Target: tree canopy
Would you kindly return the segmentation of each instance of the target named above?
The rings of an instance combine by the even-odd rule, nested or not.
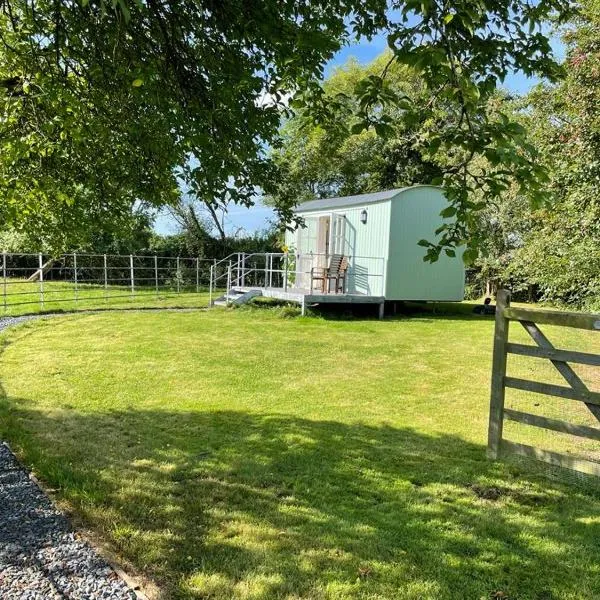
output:
[[[482,187],[492,188],[504,169],[517,173],[535,189],[535,174],[528,148],[519,143],[520,130],[506,122],[490,123],[482,109],[498,82],[514,69],[553,78],[558,73],[543,26],[548,17],[565,17],[570,7],[566,0],[531,3],[525,0],[467,0],[452,3],[424,0],[387,3],[383,0],[264,0],[260,1],[122,0],[3,0],[0,4],[0,160],[1,226],[11,226],[58,248],[74,244],[93,229],[120,227],[138,203],[159,206],[175,202],[181,184],[208,203],[228,200],[250,205],[257,185],[268,189],[273,169],[265,149],[276,139],[281,114],[291,94],[293,107],[300,107],[316,121],[341,123],[338,108],[346,105],[342,97],[326,104],[320,84],[325,63],[349,36],[368,37],[386,31],[392,62],[410,66],[435,101],[424,105],[407,95],[392,94],[386,81],[387,69],[356,84],[359,101],[354,121],[355,130],[372,127],[378,134],[388,134],[393,126],[384,105],[400,108],[405,122],[430,123],[430,135],[422,139],[432,155],[441,147],[456,155],[454,180],[463,175],[471,155],[482,151],[498,168],[493,174],[480,174]],[[461,242],[472,206],[466,195],[458,192],[452,197],[459,223],[454,231],[444,233],[443,246]],[[291,216],[291,205],[283,203],[276,207],[285,220]]]
[[[526,195],[515,184],[503,191],[478,214],[477,225],[482,243],[480,256],[475,263],[478,292],[487,287],[488,293],[500,285],[509,285],[516,293],[525,292],[528,298],[590,309],[600,308],[600,162],[600,122],[598,110],[600,103],[600,3],[596,0],[585,0],[580,7],[580,11],[566,29],[563,37],[566,47],[565,78],[556,85],[539,85],[526,96],[507,103],[507,110],[527,131],[548,176],[548,180],[544,187],[545,202],[531,206]]]
[[[567,47],[567,75],[563,82],[555,86],[540,86],[528,97],[528,126],[546,164],[549,175],[548,202],[530,214],[530,223],[504,274],[506,279],[511,278],[518,284],[534,286],[546,300],[596,308],[600,307],[600,114],[598,110],[600,102],[600,2],[596,0],[587,0],[582,3],[581,12],[564,36]]]
[[[279,203],[301,202],[317,197],[358,194],[419,183],[427,183],[442,174],[441,168],[420,154],[415,145],[415,128],[402,126],[401,109],[388,108],[388,115],[398,124],[390,135],[380,136],[373,127],[353,133],[351,127],[339,128],[334,133],[317,123],[308,123],[302,112],[288,120],[282,127],[279,143],[271,152],[276,174],[272,191],[272,201]],[[395,94],[408,94],[425,101],[426,91],[411,69],[399,64],[388,65],[392,53],[388,50],[368,65],[360,65],[354,58],[342,67],[338,67],[322,84],[327,98],[345,96],[349,113],[356,113],[359,109],[359,99],[354,95],[355,87],[368,77],[380,74],[387,66],[386,85]]]

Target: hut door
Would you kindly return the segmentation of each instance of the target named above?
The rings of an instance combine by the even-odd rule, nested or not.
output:
[[[304,254],[312,252],[315,252],[318,246],[319,226],[319,219],[312,217],[306,217],[304,227],[298,228],[297,233],[296,249],[299,254]]]
[[[331,220],[332,225],[330,235],[329,249],[331,254],[343,255],[345,252],[345,242],[346,220],[345,215],[341,214],[332,213]]]
[[[323,217],[319,217],[318,224],[318,236],[316,252],[317,256],[316,258],[317,262],[316,266],[323,267],[327,266],[328,262],[330,242],[330,216],[325,216]]]

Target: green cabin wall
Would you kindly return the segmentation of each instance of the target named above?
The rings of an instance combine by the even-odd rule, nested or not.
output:
[[[439,213],[447,205],[447,201],[441,189],[433,186],[416,186],[402,192],[391,200],[390,225],[386,291],[385,295],[387,300],[417,300],[462,301],[464,297],[464,268],[460,251],[454,259],[443,254],[436,263],[423,262],[425,249],[417,244],[420,239],[434,240],[435,231],[443,221]]]

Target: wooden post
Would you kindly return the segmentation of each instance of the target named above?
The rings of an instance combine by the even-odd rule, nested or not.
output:
[[[496,302],[495,327],[492,364],[492,371],[490,405],[487,454],[489,458],[494,460],[499,458],[502,440],[505,392],[505,379],[507,360],[507,346],[509,331],[509,321],[505,315],[505,311],[510,305],[510,295],[508,291],[502,289],[498,291]]]
[[[384,317],[385,311],[385,301],[379,304],[378,317],[381,321]]]
[[[156,254],[154,257],[154,271],[155,287],[155,291],[157,299],[159,298],[159,288],[158,267],[158,258]]]
[[[267,288],[268,286],[268,254],[269,253],[265,254],[265,261],[264,280],[264,287]]]
[[[208,305],[209,309],[213,305],[212,301],[213,289],[213,279],[215,271],[215,269],[214,264],[210,266],[209,292],[209,296]]]
[[[180,281],[181,277],[180,266],[180,258],[181,257],[177,256],[176,261],[176,290],[179,295],[180,291]]]
[[[199,257],[196,257],[196,293],[199,293]]]

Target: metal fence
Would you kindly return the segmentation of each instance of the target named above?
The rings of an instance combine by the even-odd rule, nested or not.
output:
[[[67,307],[84,303],[90,304],[134,300],[147,302],[153,299],[162,300],[183,295],[193,296],[206,291],[210,284],[211,267],[216,261],[212,259],[192,257],[170,257],[150,255],[128,255],[72,253],[54,257],[38,253],[1,253],[1,302],[5,314],[14,314]]]

